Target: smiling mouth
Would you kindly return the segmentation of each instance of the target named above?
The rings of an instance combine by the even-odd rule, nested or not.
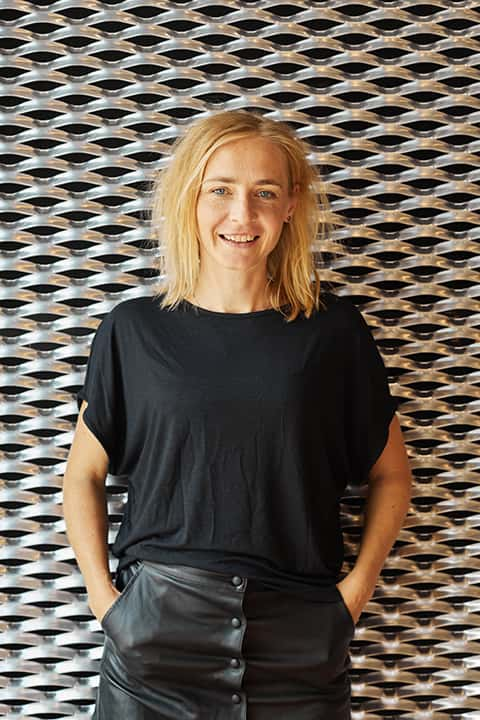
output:
[[[249,235],[243,234],[241,235],[219,234],[219,237],[223,240],[231,244],[240,245],[246,245],[251,244],[258,240],[260,236],[258,235]]]

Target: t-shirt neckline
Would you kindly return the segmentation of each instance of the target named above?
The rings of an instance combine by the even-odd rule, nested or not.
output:
[[[233,313],[210,310],[194,304],[184,298],[183,302],[186,307],[191,310],[198,311],[199,313],[218,317],[233,318],[248,318],[273,314],[279,314],[279,311],[274,308],[271,308],[243,313]]]

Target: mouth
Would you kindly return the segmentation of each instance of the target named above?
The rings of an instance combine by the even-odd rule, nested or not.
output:
[[[229,234],[219,234],[219,237],[225,242],[230,245],[241,246],[249,246],[255,244],[260,237],[259,235],[235,234],[231,235]]]

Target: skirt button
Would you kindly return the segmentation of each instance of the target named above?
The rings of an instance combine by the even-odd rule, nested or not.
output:
[[[239,618],[235,617],[233,618],[232,618],[231,622],[233,626],[238,628],[239,627],[241,626],[241,621]]]
[[[237,586],[241,585],[243,581],[241,577],[236,575],[236,576],[233,577],[232,580],[233,585]]]
[[[234,703],[238,703],[241,702],[241,697],[237,693],[233,693],[235,694],[232,694],[232,700]]]

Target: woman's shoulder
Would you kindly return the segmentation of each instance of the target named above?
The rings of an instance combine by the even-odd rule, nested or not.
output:
[[[137,318],[141,314],[151,310],[155,309],[155,303],[156,297],[153,295],[144,295],[125,299],[118,303],[112,308],[111,313],[116,319],[125,318]]]
[[[324,303],[329,315],[337,330],[342,331],[350,335],[354,332],[366,325],[365,319],[353,299],[349,294],[339,294],[333,290],[329,289],[321,290],[320,296]]]
[[[331,308],[344,313],[351,313],[355,305],[348,295],[339,294],[328,286],[320,290],[320,298],[322,302],[327,308]]]
[[[332,306],[336,306],[346,311],[358,310],[353,299],[349,294],[344,292],[341,293],[327,285],[321,288],[320,297],[324,299],[326,303]]]
[[[149,295],[145,295],[125,299],[115,304],[103,318],[102,325],[106,326],[118,338],[126,337],[130,340],[141,327],[145,327],[155,323],[155,316],[152,311],[155,309],[154,296]]]

